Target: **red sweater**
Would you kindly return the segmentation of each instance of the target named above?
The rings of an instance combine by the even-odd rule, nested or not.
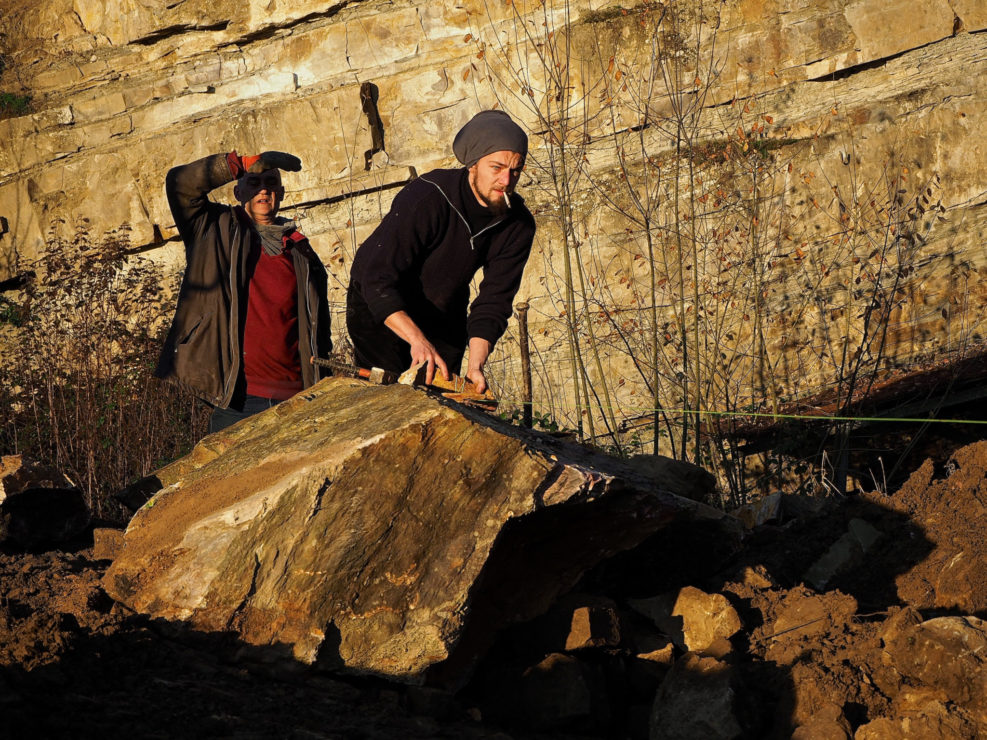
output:
[[[288,243],[284,251],[277,257],[268,256],[257,244],[253,245],[250,263],[255,266],[249,280],[247,312],[244,328],[243,357],[247,394],[284,401],[303,388],[298,343],[297,281]]]

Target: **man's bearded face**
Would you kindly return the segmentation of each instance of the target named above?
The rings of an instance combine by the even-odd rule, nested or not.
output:
[[[486,155],[469,168],[469,184],[479,202],[495,213],[504,213],[509,207],[509,195],[513,192],[523,167],[523,158],[518,152],[500,151]]]

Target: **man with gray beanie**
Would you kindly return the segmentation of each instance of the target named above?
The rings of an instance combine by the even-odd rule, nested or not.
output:
[[[488,387],[483,370],[492,348],[505,330],[535,233],[534,218],[514,190],[527,154],[527,135],[504,111],[488,110],[475,115],[456,135],[452,149],[464,168],[432,170],[406,185],[396,196],[386,217],[358,250],[352,265],[347,302],[347,325],[358,365],[400,372],[418,363],[427,363],[426,382],[430,384],[437,368],[447,380],[450,373],[458,373],[468,343],[469,359],[466,375],[481,393]],[[469,305],[470,281],[481,267],[484,274],[474,301]]]

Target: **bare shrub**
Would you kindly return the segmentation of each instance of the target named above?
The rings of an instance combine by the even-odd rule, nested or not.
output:
[[[526,121],[535,139],[522,186],[541,195],[540,227],[532,260],[542,259],[540,283],[525,296],[532,315],[533,405],[586,441],[624,455],[647,451],[701,464],[717,474],[724,506],[735,507],[773,489],[843,492],[847,489],[850,417],[892,367],[913,357],[917,348],[908,344],[908,311],[935,220],[944,213],[935,172],[918,181],[895,152],[864,148],[838,101],[813,132],[773,123],[781,114],[752,76],[732,78],[728,32],[721,39],[722,3],[665,4],[649,2],[593,12],[570,0],[515,0],[506,6],[488,1],[466,41],[475,45],[476,95]],[[834,411],[827,421],[799,419],[801,426],[781,447],[752,460],[742,433],[755,419],[792,420],[824,392],[833,394]],[[495,378],[504,388],[521,387],[511,365]]]
[[[0,404],[7,409],[0,425],[0,454],[22,454],[60,468],[85,492],[94,515],[113,518],[120,513],[109,495],[187,451],[204,434],[207,417],[204,406],[187,394],[152,377],[171,307],[161,270],[148,259],[128,254],[127,232],[117,231],[94,243],[83,221],[71,242],[50,238],[36,266],[36,276],[28,282],[17,301],[7,301],[0,318],[4,325],[4,359],[0,364]]]

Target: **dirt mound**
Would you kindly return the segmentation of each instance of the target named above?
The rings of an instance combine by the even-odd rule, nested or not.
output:
[[[0,605],[0,665],[8,666],[15,665],[27,670],[54,663],[68,651],[72,635],[84,631],[91,634],[102,634],[113,629],[117,620],[110,616],[113,604],[99,585],[99,571],[80,557],[62,553],[50,553],[45,555],[0,556],[0,592],[4,593]]]
[[[923,737],[982,737],[987,730],[982,697],[975,688],[987,677],[976,651],[987,633],[979,619],[987,608],[987,584],[982,566],[987,560],[987,547],[982,534],[987,526],[987,441],[960,448],[941,470],[927,460],[894,495],[874,493],[852,498],[829,507],[818,517],[790,523],[784,533],[760,534],[763,548],[745,551],[746,575],[722,586],[741,601],[749,628],[750,673],[767,682],[779,704],[779,716],[765,728],[766,736],[784,737],[801,727],[806,732],[825,718],[835,716],[860,738]],[[875,540],[866,553],[851,553],[821,593],[801,583],[812,567],[843,541],[852,523],[863,521],[875,532]]]
[[[595,676],[594,707],[576,706],[559,726],[601,736],[710,738],[715,715],[732,710],[733,721],[716,725],[730,737],[976,738],[987,735],[987,719],[978,690],[987,674],[975,650],[987,634],[980,619],[983,602],[977,573],[961,564],[985,562],[984,543],[976,536],[983,524],[983,482],[987,477],[987,442],[960,449],[945,466],[925,465],[895,495],[871,494],[815,502],[793,501],[781,510],[798,511],[753,531],[738,551],[731,552],[725,542],[709,541],[709,532],[680,530],[652,540],[590,575],[581,586],[625,606],[650,597],[680,593],[692,586],[728,596],[744,627],[729,643],[712,646],[700,662],[677,646],[667,646],[674,670],[648,663],[651,696],[689,708],[676,714],[677,725],[655,723],[674,712],[652,712],[650,730],[618,718],[641,714],[641,659],[654,660],[661,635],[650,634],[624,609],[625,636],[619,651],[573,653],[585,676]],[[485,706],[514,729],[525,727],[525,719],[510,708],[538,703],[525,694],[526,679],[543,655],[539,648],[559,650],[565,639],[530,638],[546,629],[539,622],[510,631],[480,673],[478,694],[501,697]],[[589,681],[584,678],[569,687],[570,702]],[[657,625],[667,642],[674,640],[666,625]],[[541,701],[557,701],[559,685]]]
[[[174,625],[153,623],[125,612],[104,594],[99,584],[108,563],[90,559],[88,549],[77,553],[1,554],[0,561],[0,710],[3,716],[2,737],[87,738],[177,738],[181,737],[306,738],[490,738],[498,734],[470,721],[465,711],[438,698],[370,680],[339,680],[291,666],[258,664],[247,649],[229,636],[188,633]],[[430,700],[437,708],[426,714],[415,707]]]
[[[937,471],[931,461],[926,461],[893,496],[870,495],[868,500],[904,515],[920,527],[925,538],[932,543],[933,549],[926,557],[896,578],[895,582],[900,600],[917,609],[945,609],[987,617],[987,571],[983,568],[987,558],[987,542],[984,537],[987,527],[987,442],[978,442],[958,450],[942,471]],[[881,556],[886,560],[902,556],[916,538],[913,532],[903,539],[898,531],[889,533],[889,543]]]

